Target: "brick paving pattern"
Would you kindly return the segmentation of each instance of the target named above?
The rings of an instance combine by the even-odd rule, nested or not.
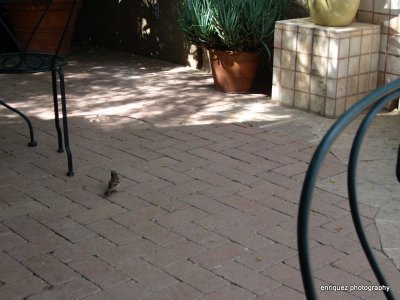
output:
[[[73,178],[66,178],[66,157],[53,151],[56,141],[52,120],[34,118],[38,143],[36,148],[24,147],[27,140],[25,124],[1,107],[0,128],[0,189],[0,299],[277,299],[304,299],[296,246],[296,219],[301,185],[314,145],[245,123],[217,122],[196,125],[154,126],[146,122],[108,123],[106,119],[93,119],[72,114],[69,120],[75,174]],[[343,197],[316,188],[310,223],[311,253],[316,286],[327,285],[377,285],[366,262],[350,219],[349,209]],[[373,219],[376,209],[362,204],[363,221],[375,252],[396,296],[400,297],[400,273],[382,252]],[[319,292],[321,299],[384,299],[383,293],[357,292]],[[323,179],[346,171],[345,166],[329,155],[319,175]],[[121,181],[120,191],[106,198],[102,197],[111,168],[118,171]],[[223,98],[223,94],[208,90],[211,95]],[[175,111],[173,118],[179,118],[179,111]]]

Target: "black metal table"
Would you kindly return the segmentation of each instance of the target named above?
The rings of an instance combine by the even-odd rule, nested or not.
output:
[[[77,0],[73,0],[70,13],[61,38],[58,43],[57,50],[53,53],[40,53],[28,51],[29,46],[39,27],[51,7],[53,0],[48,0],[45,8],[42,14],[34,28],[25,46],[22,48],[4,20],[0,17],[0,26],[2,26],[18,50],[10,53],[0,53],[0,74],[24,74],[44,72],[50,71],[52,75],[52,82],[55,122],[55,126],[57,131],[58,143],[58,152],[64,152],[63,142],[67,156],[68,169],[67,176],[74,176],[72,161],[72,156],[69,144],[66,98],[65,91],[65,83],[63,69],[68,63],[67,57],[58,54],[65,37],[69,25],[76,6]],[[0,99],[0,104],[21,116],[26,122],[29,128],[30,140],[28,144],[31,147],[38,145],[34,137],[33,128],[31,122],[27,116],[15,108],[9,105],[2,99]],[[63,135],[61,130],[59,115],[59,99],[58,86],[60,90],[60,95],[62,115]],[[0,5],[3,4],[27,1],[25,0],[0,0]]]

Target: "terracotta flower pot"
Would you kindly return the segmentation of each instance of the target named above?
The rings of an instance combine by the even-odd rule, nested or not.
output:
[[[354,18],[356,14],[360,4],[360,0],[308,0],[308,3],[310,14],[314,23],[318,25],[333,26],[346,26],[350,24]]]
[[[217,90],[225,92],[236,93],[246,92],[250,90],[252,86],[260,60],[260,56],[259,53],[253,52],[241,52],[217,50],[209,50],[212,72],[214,79],[214,83]]]
[[[73,2],[72,0],[54,0],[50,8],[38,29],[30,45],[28,51],[37,52],[54,53],[56,50],[66,24]],[[46,6],[46,1],[34,0],[16,3],[12,3],[7,5],[8,12],[11,20],[14,33],[22,48],[24,48],[34,28],[42,14]],[[64,55],[68,54],[74,30],[77,13],[82,3],[82,0],[78,0],[77,5],[72,18],[59,54]]]

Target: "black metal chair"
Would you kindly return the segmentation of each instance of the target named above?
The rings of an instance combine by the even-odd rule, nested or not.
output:
[[[69,144],[66,98],[63,68],[68,64],[67,58],[59,54],[62,45],[75,9],[77,0],[74,0],[71,7],[71,11],[65,25],[64,31],[56,49],[55,53],[43,53],[31,52],[28,50],[31,42],[35,35],[40,25],[51,7],[53,0],[48,0],[46,7],[34,28],[26,44],[23,48],[20,45],[4,20],[0,17],[0,24],[8,35],[15,45],[17,51],[10,53],[0,53],[0,74],[24,74],[44,72],[51,72],[52,76],[52,84],[54,105],[55,121],[55,126],[57,131],[58,141],[58,152],[64,152],[63,145],[63,139],[68,162],[68,169],[67,176],[74,176],[72,161],[72,157]],[[1,98],[0,104],[21,116],[26,121],[29,128],[30,138],[28,146],[32,147],[38,145],[35,140],[32,126],[28,117],[18,110],[5,103]],[[64,136],[62,135],[59,117],[59,103],[58,84],[59,84],[61,103],[63,127]],[[20,2],[25,0],[0,0],[0,5],[5,3]]]
[[[308,222],[311,204],[312,194],[319,168],[334,141],[339,135],[360,113],[369,108],[368,112],[361,123],[354,139],[349,159],[347,184],[350,208],[354,225],[364,252],[375,275],[380,285],[388,286],[387,282],[372,252],[365,234],[360,217],[357,200],[356,189],[356,169],[358,156],[361,144],[368,127],[376,115],[387,103],[400,97],[400,78],[374,91],[359,101],[339,118],[324,137],[317,148],[310,163],[305,179],[301,195],[298,217],[297,233],[299,257],[302,277],[306,296],[308,300],[313,300],[317,299],[309,258],[308,235]],[[400,183],[400,146],[399,146],[396,171],[394,171]],[[391,300],[395,299],[391,290],[384,292],[387,299]]]

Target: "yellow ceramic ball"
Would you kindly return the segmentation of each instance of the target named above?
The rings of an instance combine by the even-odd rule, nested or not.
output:
[[[308,0],[308,3],[310,14],[314,23],[318,25],[331,26],[346,26],[350,24],[354,18],[357,12],[361,0]]]

